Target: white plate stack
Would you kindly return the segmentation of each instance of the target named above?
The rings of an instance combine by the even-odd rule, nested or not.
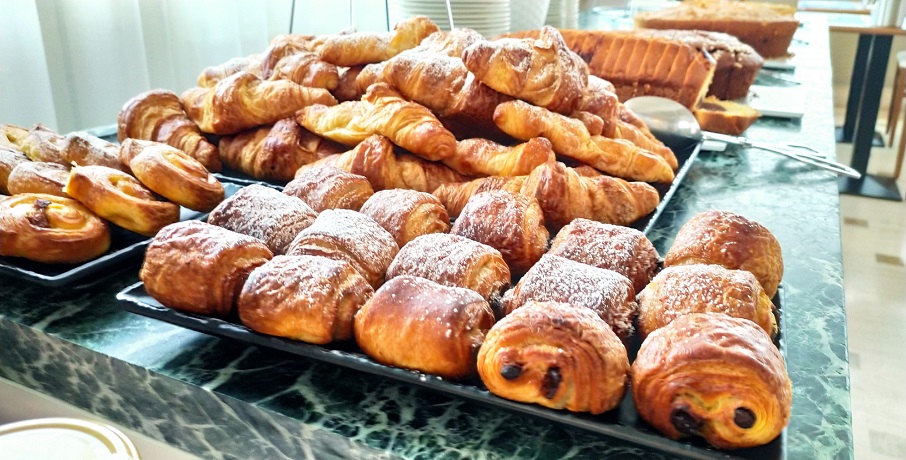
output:
[[[471,28],[489,38],[509,31],[511,19],[510,0],[449,0],[453,18],[453,25],[457,28]],[[418,15],[427,16],[443,30],[450,30],[446,0],[390,0],[390,13],[391,25],[403,19]]]
[[[574,29],[578,27],[579,4],[579,0],[550,0],[550,3],[545,24],[558,28],[569,29]]]
[[[540,29],[545,23],[551,0],[511,0],[511,31],[533,30]]]

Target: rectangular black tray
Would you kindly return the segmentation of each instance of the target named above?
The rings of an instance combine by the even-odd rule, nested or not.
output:
[[[108,270],[143,254],[146,247],[150,242],[150,238],[109,223],[111,238],[110,247],[106,253],[92,260],[77,264],[52,264],[37,262],[22,258],[0,256],[0,272],[48,286],[54,287],[67,285],[82,280],[91,275],[97,275],[102,271]],[[206,213],[180,208],[180,221],[205,219]],[[226,197],[231,196],[242,187],[233,183],[223,182]]]
[[[759,447],[732,451],[717,451],[700,440],[686,441],[674,441],[659,434],[639,418],[629,388],[619,408],[597,416],[553,410],[538,406],[511,401],[493,395],[478,383],[474,384],[452,382],[439,377],[383,365],[372,360],[356,348],[354,343],[322,346],[261,334],[242,325],[219,319],[180,312],[163,306],[146,292],[143,283],[139,282],[118,293],[119,304],[124,310],[211,335],[233,339],[247,344],[281,351],[427,388],[434,391],[537,417],[568,426],[582,429],[663,452],[680,458],[699,459],[786,459],[786,429],[772,442]],[[630,357],[634,356],[640,344],[637,339],[628,346]],[[773,300],[780,313],[782,289]],[[779,335],[777,344],[785,357],[785,347]],[[782,313],[778,318],[781,331],[785,330]]]

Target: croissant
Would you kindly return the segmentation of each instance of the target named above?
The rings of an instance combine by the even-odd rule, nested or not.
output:
[[[473,138],[457,142],[456,153],[442,162],[463,175],[484,176],[514,176],[527,175],[538,166],[542,164],[555,161],[555,156],[549,140],[542,138],[533,138],[524,143],[509,147],[498,144],[491,140],[480,138]]]
[[[263,76],[262,64],[263,58],[261,54],[253,54],[245,57],[234,57],[223,63],[218,65],[206,67],[197,78],[197,86],[204,88],[212,88],[220,81],[238,72],[247,72],[259,76]]]
[[[126,102],[118,115],[118,141],[123,142],[126,138],[131,138],[165,143],[183,151],[200,162],[211,172],[221,171],[221,163],[217,148],[202,136],[197,126],[188,118],[179,98],[175,93],[165,90],[152,90],[138,95]]]
[[[284,193],[301,199],[317,212],[327,209],[342,209],[359,210],[366,201],[374,194],[374,190],[366,178],[331,166],[322,166],[302,169],[283,189]]]
[[[0,147],[0,193],[7,194],[11,194],[8,188],[8,184],[9,176],[18,164],[30,161],[23,153],[13,148]],[[2,140],[4,136],[0,136],[0,140]]]
[[[336,89],[339,83],[339,75],[337,67],[332,64],[321,61],[317,54],[309,52],[302,52],[290,55],[279,60],[268,79],[273,80],[282,79],[292,81],[303,86],[331,90]]]
[[[599,414],[617,407],[625,392],[629,363],[625,347],[607,324],[591,310],[554,302],[529,302],[495,324],[487,334],[478,354],[478,371],[482,381],[491,393],[510,400],[538,404],[550,408]]]
[[[589,75],[588,79],[588,83],[583,92],[576,109],[578,111],[588,112],[599,117],[603,120],[609,120],[617,118],[620,104],[616,94],[614,92],[613,85],[603,79],[593,75]]]
[[[61,147],[64,137],[41,124],[36,124],[29,130],[28,135],[21,140],[17,147],[21,151],[32,161],[39,162],[57,163],[68,167],[70,165],[63,156],[61,151]]]
[[[580,121],[519,101],[511,101],[500,104],[495,111],[494,120],[500,129],[510,135],[522,140],[540,136],[549,139],[556,153],[585,163],[614,176],[649,182],[671,182],[674,177],[673,169],[666,160],[654,153],[644,150],[625,140],[616,140],[598,136],[591,136],[584,124]]]
[[[605,126],[605,122],[600,117],[589,112],[578,111],[571,114],[570,117],[579,120],[584,125],[590,136],[599,136],[604,132]]]
[[[311,35],[291,34],[278,34],[270,42],[267,48],[261,55],[261,72],[260,76],[264,79],[272,79],[273,74],[282,61],[289,57],[301,54],[315,54],[316,41],[316,37]]]
[[[325,166],[331,166],[348,172],[366,177],[376,191],[388,189],[401,188],[425,192],[431,192],[444,184],[458,183],[467,180],[466,177],[441,164],[429,162],[412,155],[394,152],[393,144],[385,136],[373,135],[357,145],[354,149],[342,154],[329,156],[314,163],[301,167],[298,173],[310,168]]]
[[[335,105],[336,101],[328,91],[322,88],[308,88],[287,80],[263,80],[249,72],[239,72],[219,82],[212,88],[193,88],[186,91],[180,96],[189,117],[203,132],[223,135],[236,133],[242,130],[273,123],[283,118],[291,116],[301,108],[314,104]]]
[[[469,46],[462,54],[463,63],[481,82],[502,93],[560,113],[569,114],[575,110],[588,83],[588,67],[580,57],[568,49],[559,31],[546,25],[541,31],[538,39],[501,39],[493,42],[483,41]]]
[[[94,259],[107,251],[110,244],[110,234],[107,224],[89,210],[73,199],[43,194],[21,194],[0,199],[0,256],[22,257],[43,263],[65,263],[72,264]]]
[[[662,142],[653,136],[643,123],[644,129],[639,127],[634,124],[618,119],[611,119],[605,125],[603,132],[604,136],[616,139],[626,139],[640,148],[654,153],[665,159],[672,169],[678,168],[678,161],[673,151]],[[631,112],[623,105],[621,113]]]
[[[431,20],[423,16],[415,16],[396,24],[391,32],[383,33],[357,33],[331,36],[324,41],[319,50],[321,60],[340,66],[348,67],[387,60],[405,50],[415,47],[425,38],[440,29]]]
[[[641,418],[672,439],[688,436],[702,436],[713,446],[723,449],[751,447],[767,443],[777,437],[790,420],[792,389],[783,358],[767,334],[753,322],[717,313],[695,313],[677,319],[668,325],[653,332],[643,343],[632,366],[632,392],[636,407]]]
[[[447,210],[450,216],[455,218],[459,216],[469,199],[473,196],[480,193],[495,190],[501,190],[519,194],[528,176],[490,176],[477,179],[467,182],[457,182],[441,185],[432,192],[441,202]]]
[[[388,138],[395,144],[430,161],[442,160],[454,154],[456,147],[456,139],[426,107],[406,100],[386,84],[380,83],[371,86],[360,101],[348,101],[334,107],[317,105],[303,108],[297,116],[298,123],[318,135],[353,147],[373,134],[380,134]]]
[[[466,48],[477,42],[484,41],[484,37],[478,32],[472,29],[466,28],[455,28],[449,31],[437,31],[427,36],[417,47],[413,48],[413,51],[440,54],[460,58]]]
[[[342,102],[351,101],[359,101],[367,88],[360,90],[357,83],[358,77],[364,69],[362,66],[351,67],[338,69],[338,82],[337,87],[332,91],[337,100]]]
[[[53,195],[63,197],[70,197],[63,191],[69,176],[69,169],[61,164],[35,161],[24,161],[17,164],[10,172],[7,183],[8,191],[13,195],[27,193],[36,193]]]
[[[437,198],[429,193],[403,189],[392,189],[375,192],[361,207],[360,212],[374,219],[378,224],[392,235],[400,248],[417,237],[431,233],[444,233],[450,230],[450,219],[446,210]]]
[[[293,117],[281,119],[273,125],[242,132],[233,136],[225,136],[220,139],[219,146],[222,161],[229,167],[258,179],[286,182],[290,181],[300,167],[325,157],[345,151],[345,147],[317,136],[298,125]]]
[[[129,169],[120,161],[119,154],[119,146],[95,136],[85,133],[80,133],[77,132],[66,135],[61,144],[61,153],[67,164],[76,164],[82,166],[94,165],[110,167],[128,173]]]

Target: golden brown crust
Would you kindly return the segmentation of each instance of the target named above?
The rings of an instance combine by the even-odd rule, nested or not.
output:
[[[218,65],[206,67],[197,78],[197,86],[205,88],[212,88],[220,81],[236,73],[244,71],[260,76],[263,74],[262,65],[263,56],[260,54],[253,54],[245,57],[234,57],[223,63]]]
[[[740,135],[760,117],[760,112],[750,106],[741,104],[731,101],[722,101],[710,95],[700,102],[693,112],[697,121],[703,130],[732,135]]]
[[[257,332],[317,344],[323,344],[352,339],[354,315],[373,294],[373,288],[348,263],[315,256],[277,256],[253,270],[245,282],[238,299],[237,310],[242,323]]]
[[[265,243],[272,253],[277,255],[286,253],[290,244],[299,233],[313,223],[318,214],[304,202],[294,197],[283,194],[271,188],[262,185],[252,184],[241,189],[229,198],[220,203],[209,215],[208,223],[259,239]]]
[[[778,241],[766,227],[741,215],[726,211],[713,210],[699,213],[688,221],[680,228],[670,249],[665,256],[665,267],[677,265],[700,264],[718,264],[730,269],[747,270],[755,275],[769,297],[774,297],[783,276],[783,263],[781,247]]]
[[[8,188],[8,182],[10,174],[17,165],[21,163],[31,161],[23,153],[13,147],[0,147],[0,193],[7,194],[11,194]]]
[[[476,356],[487,331],[494,323],[493,314],[487,302],[476,293],[466,289],[444,286],[426,279],[408,276],[402,276],[387,281],[355,316],[355,337],[360,348],[378,362],[392,366],[415,370],[449,379],[461,380],[476,375]]]
[[[479,193],[495,190],[501,190],[513,193],[519,193],[528,176],[490,176],[472,180],[467,182],[455,182],[442,185],[436,188],[433,193],[441,202],[445,207],[451,217],[458,217],[470,198]]]
[[[436,197],[428,193],[404,189],[393,189],[375,192],[361,207],[360,212],[372,218],[392,235],[400,248],[410,241],[420,236],[431,233],[447,233],[450,228],[450,218],[446,210]]]
[[[456,153],[442,162],[463,175],[484,176],[514,176],[527,175],[539,165],[555,161],[555,155],[550,143],[546,138],[531,138],[526,142],[510,147],[501,145],[489,139],[479,138],[467,139],[457,142]]]
[[[244,283],[250,272],[272,258],[272,254],[260,240],[199,221],[190,220],[170,225],[161,230],[148,246],[143,264],[139,275],[148,293],[166,307],[198,314],[225,317],[231,313]]]
[[[549,236],[548,230],[544,227],[544,219],[541,208],[535,198],[500,190],[494,190],[477,194],[471,197],[456,220],[451,230],[452,234],[463,236],[487,245],[499,250],[514,275],[522,275],[536,262],[540,259],[546,249]]]
[[[530,302],[501,320],[489,331],[479,352],[478,369],[482,380],[491,393],[506,399],[537,404],[550,408],[599,414],[617,407],[625,392],[629,364],[626,349],[608,325],[591,310],[553,302]]]
[[[132,176],[115,169],[99,166],[77,166],[72,169],[64,190],[70,196],[80,202],[99,216],[121,227],[146,236],[153,236],[164,226],[179,221],[180,210],[178,205],[170,202],[158,201],[154,194]]]
[[[120,161],[119,146],[95,136],[85,133],[74,132],[66,135],[60,145],[61,155],[68,165],[75,164],[81,166],[95,165],[108,167],[129,173],[129,169]]]
[[[28,134],[18,145],[18,149],[22,151],[30,160],[37,162],[45,162],[61,164],[68,167],[70,165],[63,156],[61,151],[61,147],[64,137],[41,124],[36,124],[30,129]]]
[[[610,120],[616,118],[618,111],[619,101],[617,96],[613,91],[613,85],[609,82],[601,78],[594,75],[589,75],[588,80],[588,84],[583,91],[582,96],[576,110],[581,111],[588,112],[597,116],[604,120]]]
[[[0,199],[0,255],[5,256],[22,257],[44,263],[79,263],[96,258],[108,250],[110,243],[110,236],[107,224],[75,200],[52,195],[27,193]]]
[[[338,68],[334,65],[321,61],[316,53],[308,52],[299,52],[284,57],[278,61],[273,71],[267,78],[271,80],[277,80],[282,79],[292,81],[303,86],[317,88],[321,88],[331,91],[337,88],[339,81]]]
[[[69,177],[69,169],[58,163],[54,163],[31,161],[25,161],[17,164],[10,173],[7,182],[7,190],[13,195],[27,193],[33,193],[48,194],[63,197],[70,197],[64,190]]]
[[[362,66],[340,68],[338,71],[338,82],[337,87],[332,91],[338,101],[342,102],[359,100],[367,88],[359,89],[357,83],[357,78],[363,70]]]
[[[767,443],[779,435],[789,421],[792,395],[791,385],[782,356],[766,333],[753,322],[716,313],[687,315],[652,333],[642,345],[632,366],[632,393],[639,416],[668,437],[676,439],[686,436],[702,436],[713,446],[724,449],[751,447]]]
[[[393,31],[384,33],[370,33],[366,32],[349,34],[334,35],[329,37],[324,41],[319,50],[320,58],[324,61],[340,66],[348,67],[387,60],[405,50],[415,47],[426,37],[440,29],[428,17],[420,16],[415,16],[398,23],[394,26]]]
[[[685,265],[668,267],[661,271],[639,295],[639,331],[643,338],[681,316],[693,313],[723,313],[733,317],[748,319],[754,322],[773,338],[779,329],[773,312],[774,306],[762,287],[751,273],[743,270],[730,270],[718,265],[705,265]]]
[[[0,148],[13,149],[18,150],[21,143],[29,133],[28,129],[19,126],[8,124],[0,124]]]
[[[295,178],[284,187],[283,192],[288,195],[302,199],[318,213],[326,209],[347,209],[358,211],[362,206],[374,193],[372,186],[366,178],[331,166],[323,166],[302,169],[296,174]]]

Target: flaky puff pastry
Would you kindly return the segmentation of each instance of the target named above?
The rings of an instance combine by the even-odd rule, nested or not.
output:
[[[431,233],[447,233],[450,228],[450,219],[446,210],[437,198],[430,194],[413,190],[400,189],[378,191],[373,195],[362,205],[360,212],[372,218],[393,236],[400,248],[417,237]]]
[[[110,233],[106,223],[89,210],[73,199],[43,194],[21,194],[0,199],[0,255],[6,256],[21,257],[45,263],[78,263],[93,259],[106,252],[110,244]]]
[[[466,288],[474,291],[489,301],[496,301],[511,282],[511,272],[499,251],[489,246],[464,237],[445,233],[434,233],[418,237],[403,246],[387,270],[387,279],[408,275],[429,279],[442,285]]]
[[[409,276],[403,276],[387,281],[359,311],[355,317],[355,338],[360,348],[378,362],[392,366],[415,370],[449,379],[460,380],[474,376],[476,372],[476,356],[487,331],[494,323],[494,316],[488,303],[479,295],[471,290],[441,285],[426,279]]]
[[[724,449],[751,447],[767,443],[777,437],[789,421],[792,396],[791,383],[781,354],[766,333],[751,321],[722,314],[696,313],[679,318],[668,325],[652,333],[643,343],[632,366],[632,393],[639,416],[672,440],[688,436],[702,436],[713,446]]]
[[[29,162],[30,160],[21,152],[14,147],[9,147],[9,148],[0,146],[0,193],[9,194],[11,193],[8,188],[8,184],[9,176],[19,163]]]
[[[28,129],[16,125],[6,124],[0,124],[0,147],[5,148],[10,148],[18,150],[21,143],[28,134]]]
[[[693,313],[723,313],[733,317],[748,319],[754,322],[773,338],[778,330],[773,305],[754,275],[744,270],[730,270],[718,265],[702,265],[684,265],[668,267],[661,271],[639,295],[639,331],[643,338],[681,316]]]
[[[348,67],[383,61],[387,60],[405,50],[415,47],[425,38],[440,29],[429,18],[422,16],[415,16],[396,24],[391,32],[381,33],[362,32],[358,33],[333,35],[324,40],[319,49],[321,60],[340,66]]]
[[[298,171],[294,179],[284,187],[283,192],[288,195],[302,199],[318,213],[326,209],[344,209],[359,210],[362,206],[374,193],[372,186],[365,177],[330,166],[323,166],[302,169]]]
[[[257,332],[317,344],[322,344],[352,339],[354,315],[373,294],[373,290],[366,280],[347,263],[318,256],[277,256],[253,270],[245,282],[238,299],[237,310],[242,323]]]
[[[239,294],[250,272],[273,257],[271,251],[258,239],[199,221],[189,220],[170,225],[162,229],[149,244],[139,276],[149,294],[163,305],[175,309],[203,315],[225,317],[232,313]]]
[[[70,196],[63,190],[69,178],[69,168],[58,163],[25,161],[19,163],[12,169],[7,180],[7,187],[10,194],[34,193],[49,194],[64,197]]]
[[[739,269],[752,272],[761,284],[769,297],[773,297],[776,293],[783,274],[783,264],[781,248],[777,239],[766,227],[741,215],[726,211],[709,210],[695,215],[681,227],[665,257],[664,267],[691,264],[718,264],[730,269]]]
[[[491,393],[506,399],[576,412],[602,413],[617,407],[625,392],[629,363],[625,347],[608,325],[591,310],[554,302],[530,302],[501,320],[489,331],[479,352],[478,369],[482,381]]]
[[[119,146],[98,137],[86,133],[74,132],[66,135],[61,144],[61,153],[68,165],[75,164],[81,166],[95,165],[108,167],[128,173],[129,169],[121,162],[119,154]]]
[[[173,202],[189,209],[205,212],[211,211],[224,199],[225,191],[223,186],[201,163],[180,150],[166,144],[150,141],[128,139],[121,144],[120,157],[136,177],[151,190]]]
[[[177,204],[158,200],[153,193],[132,176],[115,169],[99,166],[83,166],[72,168],[64,190],[68,195],[77,200],[100,216],[121,227],[146,236],[152,236],[165,226],[180,220],[180,209]]]
[[[499,190],[495,190],[478,194],[471,197],[451,229],[452,234],[466,237],[498,249],[514,275],[520,275],[524,273],[541,258],[547,247],[549,233],[544,224],[544,217],[540,206],[534,198]]]
[[[463,175],[480,176],[513,176],[528,175],[538,166],[545,163],[551,163],[557,160],[549,140],[539,137],[514,146],[505,146],[488,139],[480,138],[465,139],[457,142],[456,153],[442,162]]]
[[[41,124],[37,124],[29,129],[28,135],[18,144],[18,149],[24,153],[31,160],[37,162],[42,162],[57,163],[68,167],[69,163],[63,156],[61,149],[64,137],[45,126]]]

